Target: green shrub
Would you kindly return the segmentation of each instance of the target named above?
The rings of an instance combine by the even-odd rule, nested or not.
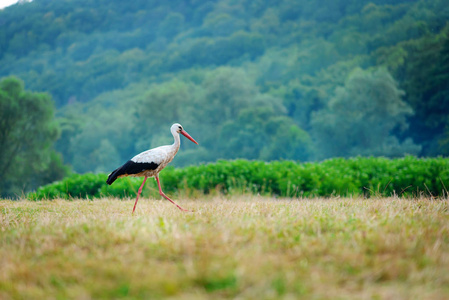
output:
[[[166,193],[181,193],[187,196],[216,193],[231,194],[249,193],[287,197],[340,196],[384,196],[397,195],[409,197],[424,194],[428,196],[443,196],[447,194],[445,185],[449,184],[449,159],[441,158],[432,158],[420,159],[410,156],[398,159],[376,158],[365,158],[359,157],[348,159],[336,158],[317,163],[297,163],[290,161],[276,161],[270,162],[239,160],[227,161],[221,160],[214,163],[177,169],[168,166],[160,175],[163,189]],[[107,174],[74,174],[62,180],[42,187],[29,195],[30,200],[79,197],[83,198],[109,196],[122,198],[135,196],[142,182],[142,178],[119,178],[111,187],[106,184]],[[158,189],[155,181],[149,178],[143,191],[143,195],[158,196]]]
[[[29,194],[30,199],[36,200],[39,199],[45,199],[62,198],[66,199],[71,198],[77,198],[100,197],[100,190],[107,177],[105,174],[97,174],[87,173],[82,175],[78,174],[73,174],[61,180],[38,188],[37,191]]]

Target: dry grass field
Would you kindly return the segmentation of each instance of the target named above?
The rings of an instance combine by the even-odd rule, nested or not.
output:
[[[449,299],[449,200],[380,198],[373,199],[276,199],[252,196],[234,196],[226,199],[221,197],[177,201],[184,207],[196,211],[191,213],[183,213],[167,201],[140,199],[134,217],[131,213],[134,200],[105,199],[68,201],[64,200],[34,202],[0,200],[0,299],[231,299]]]

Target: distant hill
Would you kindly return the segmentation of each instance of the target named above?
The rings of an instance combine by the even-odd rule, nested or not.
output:
[[[446,1],[397,1],[393,0],[365,1],[330,0],[310,1],[173,1],[35,0],[11,6],[0,12],[0,76],[14,75],[23,80],[27,89],[50,92],[56,104],[63,132],[56,148],[77,172],[107,171],[138,151],[172,141],[168,130],[170,123],[179,122],[200,142],[201,148],[186,147],[175,161],[176,166],[227,158],[316,160],[334,156],[379,155],[394,157],[407,153],[428,156],[449,154],[448,118],[449,110],[449,9]]]

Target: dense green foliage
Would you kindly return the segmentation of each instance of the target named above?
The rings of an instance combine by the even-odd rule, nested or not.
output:
[[[179,166],[237,158],[267,160],[285,159],[309,161],[336,156],[350,157],[355,155],[397,157],[406,155],[433,156],[449,154],[449,86],[449,13],[446,0],[337,0],[299,1],[295,0],[243,1],[224,0],[208,1],[173,1],[36,0],[0,10],[0,76],[13,75],[21,78],[31,90],[48,91],[56,101],[62,133],[56,148],[77,172],[108,172],[138,152],[172,141],[168,129],[173,122],[180,122],[201,145],[186,145],[173,164]]]
[[[49,94],[29,92],[25,90],[22,82],[12,77],[0,80],[0,196],[9,197],[22,194],[23,192],[64,177],[67,173],[67,168],[62,165],[61,157],[54,151],[52,146],[58,135],[58,125],[54,119],[54,105]]]
[[[245,160],[225,161],[197,166],[191,166],[183,168],[168,168],[161,173],[161,178],[163,189],[166,193],[176,193],[189,196],[214,193],[235,194],[249,193],[287,197],[334,196],[390,196],[394,195],[405,196],[447,196],[446,185],[449,185],[449,159],[438,158],[420,159],[409,156],[401,159],[371,158],[331,159],[318,163],[306,163],[300,164],[290,161],[276,161],[269,163],[261,161],[249,161]],[[121,178],[109,187],[106,183],[107,174],[88,174],[81,175],[75,174],[61,181],[41,187],[34,193],[29,194],[31,199],[40,199],[69,198],[75,197],[86,198],[107,196],[122,197],[134,197],[142,181],[142,178]],[[143,190],[143,194],[157,197],[158,191],[155,181],[149,180]]]

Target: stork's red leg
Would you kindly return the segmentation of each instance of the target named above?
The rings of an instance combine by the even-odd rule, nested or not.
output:
[[[180,210],[188,212],[188,210],[184,209],[177,204],[167,196],[164,193],[161,188],[161,187],[158,175],[155,176],[157,182],[160,194],[162,196],[178,207]]]
[[[142,189],[148,177],[145,177],[138,191],[138,192],[135,203],[133,210],[132,214],[133,213],[134,213],[139,197],[142,191]]]

